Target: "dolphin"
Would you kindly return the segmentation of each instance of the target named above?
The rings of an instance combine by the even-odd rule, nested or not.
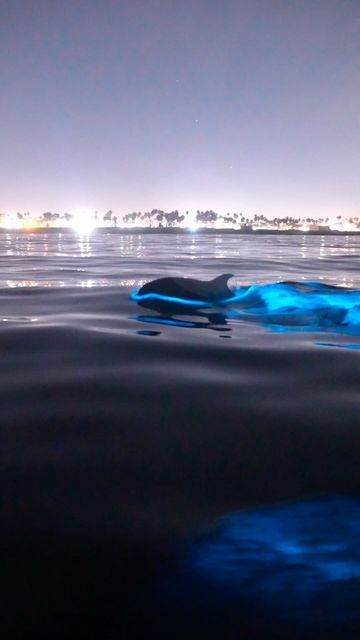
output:
[[[223,274],[209,281],[202,281],[194,278],[176,277],[164,277],[147,283],[136,292],[134,298],[138,300],[161,296],[179,301],[190,301],[202,303],[211,303],[222,302],[234,296],[233,292],[228,286],[228,281],[234,274]]]

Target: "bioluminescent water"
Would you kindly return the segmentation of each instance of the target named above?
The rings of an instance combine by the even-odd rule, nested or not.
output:
[[[224,316],[232,319],[242,319],[256,321],[270,327],[278,326],[287,329],[300,328],[313,329],[333,329],[337,331],[360,334],[360,291],[348,288],[334,286],[323,283],[302,281],[304,282],[284,282],[245,286],[234,289],[232,297],[209,302],[154,293],[140,294],[138,289],[130,295],[131,299],[144,305],[152,303],[154,308],[167,305],[169,313],[179,310],[202,310],[214,307],[220,307]]]
[[[360,529],[360,500],[356,498],[329,497],[328,498],[257,509],[229,515],[216,524],[208,533],[184,547],[176,570],[166,578],[159,588],[158,596],[165,607],[177,602],[179,616],[194,616],[199,620],[206,617],[206,628],[217,622],[220,611],[236,628],[240,628],[239,619],[243,618],[246,627],[263,634],[267,630],[277,628],[281,636],[291,637],[291,629],[314,636],[327,633],[332,637],[336,634],[355,637],[360,628],[360,553],[359,549]]]
[[[1,565],[2,593],[1,638],[24,638],[33,630],[40,639],[68,638],[76,626],[84,638],[233,638],[277,640],[354,640],[357,550],[350,531],[358,517],[360,432],[359,237],[123,234],[97,231],[88,235],[46,229],[38,233],[0,231],[0,285]],[[226,273],[235,274],[232,297],[203,305],[187,305],[183,299],[141,299],[131,294],[157,278],[182,276],[206,282]]]

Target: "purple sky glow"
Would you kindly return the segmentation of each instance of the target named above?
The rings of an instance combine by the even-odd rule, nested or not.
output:
[[[109,208],[118,213],[155,208],[189,210],[212,208],[219,212],[241,211],[249,215],[260,213],[269,216],[347,216],[360,215],[360,2],[356,0],[66,0],[0,0],[0,68],[1,90],[0,110],[1,144],[0,211],[66,211],[84,207],[104,211]]]

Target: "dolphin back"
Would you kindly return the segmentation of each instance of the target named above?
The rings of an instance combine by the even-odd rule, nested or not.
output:
[[[226,299],[232,296],[232,292],[227,285],[227,283],[232,274],[223,274],[210,281],[203,281],[192,278],[170,277],[160,278],[145,284],[138,292],[138,296],[153,294],[177,298],[181,298],[185,300],[197,300],[207,302],[214,302]]]
[[[164,277],[148,282],[140,288],[137,294],[141,296],[144,295],[153,294],[167,296],[174,296],[179,294],[179,288],[176,284],[176,278],[168,277]]]

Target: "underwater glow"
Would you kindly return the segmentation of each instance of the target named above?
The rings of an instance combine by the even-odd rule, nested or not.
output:
[[[287,506],[269,507],[257,511],[240,513],[224,519],[217,534],[212,538],[195,549],[192,563],[195,569],[217,581],[234,582],[238,585],[254,571],[257,563],[270,566],[276,564],[282,567],[295,567],[297,573],[300,564],[317,573],[315,590],[320,588],[323,581],[360,579],[360,554],[355,549],[355,541],[360,538],[360,499],[335,499],[298,503]],[[284,591],[285,586],[282,576],[271,579],[271,591]],[[256,590],[268,590],[266,578],[264,583],[261,579],[256,582]],[[293,591],[303,591],[303,585],[295,580],[290,586]]]
[[[261,623],[266,628],[275,620],[307,626],[326,626],[339,625],[342,629],[360,623],[360,554],[358,542],[360,538],[360,500],[352,497],[330,497],[328,498],[301,502],[246,511],[223,518],[212,532],[186,546],[177,574],[166,586],[167,592],[166,598],[178,598],[181,591],[185,600],[190,597],[193,609],[211,610],[217,603],[222,603],[229,615],[247,615],[247,608],[264,617]]]

